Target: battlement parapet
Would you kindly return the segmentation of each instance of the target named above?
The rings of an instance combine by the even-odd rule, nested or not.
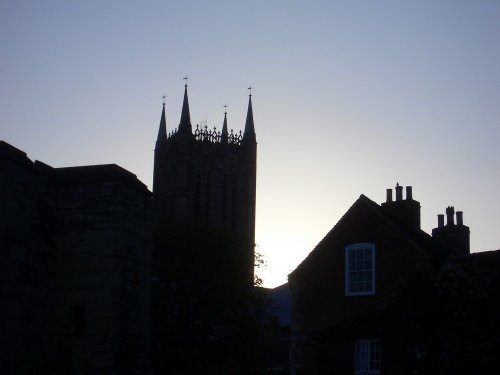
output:
[[[235,132],[232,128],[227,136],[227,140],[225,141],[220,130],[215,127],[209,130],[208,125],[201,126],[197,123],[196,128],[194,134],[195,140],[199,142],[224,143],[240,145],[243,137],[242,131]],[[179,130],[176,128],[168,134],[167,139],[168,139],[175,135]]]

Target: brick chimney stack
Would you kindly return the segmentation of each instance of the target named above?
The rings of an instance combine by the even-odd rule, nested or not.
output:
[[[455,250],[456,255],[462,256],[470,254],[470,231],[468,226],[463,225],[463,211],[456,211],[456,225],[454,219],[455,211],[453,205],[446,208],[447,225],[444,225],[444,214],[438,214],[438,227],[432,230],[432,236],[441,243]]]
[[[412,186],[406,186],[406,198],[403,200],[403,187],[397,183],[395,190],[396,201],[392,201],[392,189],[387,189],[386,196],[387,197],[386,202],[382,203],[381,206],[390,213],[411,224],[420,229],[420,203],[412,198]]]

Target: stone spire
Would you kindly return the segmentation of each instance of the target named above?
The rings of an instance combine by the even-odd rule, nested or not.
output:
[[[251,98],[252,96],[250,93],[249,97],[249,101],[247,114],[244,132],[242,142],[246,143],[247,142],[256,142],[256,137],[253,118],[252,102]]]
[[[165,113],[165,103],[163,103],[163,107],[161,117],[158,134],[156,142],[156,146],[158,147],[159,145],[167,140],[166,124]]]
[[[224,114],[224,118],[222,130],[221,135],[221,143],[227,144],[228,142],[228,137],[227,118],[227,111],[225,110]],[[226,108],[227,106],[228,105],[223,106]]]
[[[192,127],[190,119],[190,115],[188,98],[187,91],[187,84],[185,84],[185,88],[184,95],[181,117],[178,130],[181,133],[192,133]]]

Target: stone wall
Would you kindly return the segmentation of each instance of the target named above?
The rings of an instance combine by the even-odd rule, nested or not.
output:
[[[43,177],[32,162],[27,158],[25,153],[3,142],[0,142],[0,355],[1,373],[6,374],[32,374],[34,369],[42,368],[46,353],[46,344],[48,336],[48,304],[50,293],[50,285],[53,266],[53,257],[50,250],[50,235],[47,231],[47,224],[43,216],[44,206],[43,195],[45,188]]]
[[[56,212],[57,274],[55,289],[54,313],[52,321],[54,335],[53,340],[54,364],[57,369],[81,369],[96,371],[101,374],[114,374],[122,366],[127,368],[128,373],[145,373],[144,359],[148,351],[149,287],[151,251],[151,213],[149,199],[144,193],[120,182],[108,181],[105,170],[103,176],[93,174],[87,166],[85,170],[58,170],[56,174],[59,182],[54,198],[54,208]],[[73,174],[79,172],[89,175],[75,183]],[[109,166],[109,172],[119,171],[116,166]],[[67,345],[68,337],[73,345]]]
[[[24,153],[3,142],[0,145],[0,337],[0,365],[4,374],[78,374],[82,373],[117,374],[148,374],[150,370],[149,361],[149,314],[151,254],[152,205],[150,192],[133,174],[115,165],[92,166],[54,169],[39,162],[32,163]]]

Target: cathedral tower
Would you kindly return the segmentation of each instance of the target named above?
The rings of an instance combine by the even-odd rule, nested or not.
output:
[[[249,97],[248,108],[244,131],[240,132],[228,131],[227,112],[225,112],[221,131],[197,124],[194,131],[191,123],[187,88],[185,84],[184,97],[179,127],[167,134],[164,103],[163,106],[155,150],[154,163],[153,191],[159,218],[169,218],[177,220],[195,220],[213,228],[221,228],[242,236],[248,243],[253,258],[255,242],[256,171],[256,157],[257,147],[253,116],[251,94]],[[253,279],[253,263],[249,268]]]

